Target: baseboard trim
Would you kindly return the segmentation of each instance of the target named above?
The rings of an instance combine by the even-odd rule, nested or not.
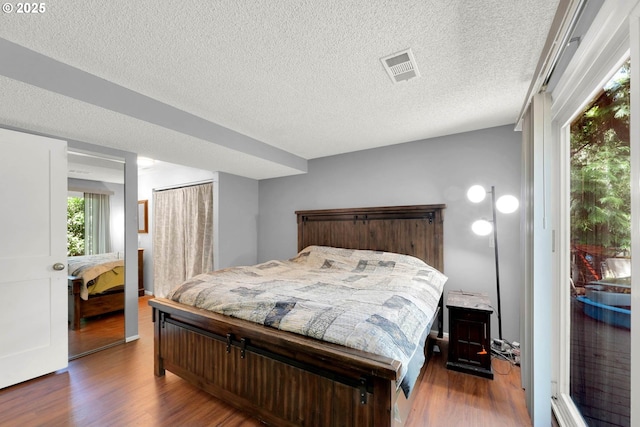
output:
[[[138,335],[133,335],[135,336],[126,337],[125,342],[128,343],[139,339],[141,337]]]

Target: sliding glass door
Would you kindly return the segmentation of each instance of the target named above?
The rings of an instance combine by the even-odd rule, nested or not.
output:
[[[630,113],[630,62],[623,64],[589,104],[570,124],[570,256],[567,262],[571,265],[570,312],[570,396],[589,426],[630,426],[631,314],[631,264],[630,141],[629,125]]]
[[[554,157],[550,180],[554,239],[553,250],[554,289],[551,303],[553,327],[552,405],[559,425],[628,426],[638,425],[640,418],[640,340],[633,332],[640,330],[640,260],[637,255],[640,247],[640,94],[636,89],[640,79],[640,0],[626,2],[605,1],[552,93],[550,132]]]

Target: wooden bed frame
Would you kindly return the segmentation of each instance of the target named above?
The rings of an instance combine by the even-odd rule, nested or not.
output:
[[[154,330],[154,373],[161,377],[168,370],[226,402],[249,413],[266,423],[279,426],[356,426],[387,427],[404,425],[411,406],[411,395],[408,401],[396,382],[400,366],[398,361],[249,322],[191,307],[161,298],[152,299]],[[306,211],[298,211],[298,251],[311,244],[363,249],[385,250],[417,256],[442,272],[443,268],[443,205],[410,206]],[[438,334],[442,337],[442,297],[438,317]]]
[[[68,276],[68,288],[69,300],[68,304],[70,329],[75,330],[80,329],[80,319],[100,315],[120,310],[124,310],[124,288],[107,292],[97,295],[90,295],[88,300],[83,300],[80,296],[82,285],[82,277]]]
[[[80,329],[80,322],[82,318],[96,316],[122,310],[124,310],[125,299],[124,294],[124,287],[111,291],[107,291],[101,294],[95,295],[90,295],[88,300],[83,300],[80,295],[82,284],[82,277],[68,275],[68,317],[71,330],[76,330]],[[138,296],[144,296],[143,249],[138,248]]]

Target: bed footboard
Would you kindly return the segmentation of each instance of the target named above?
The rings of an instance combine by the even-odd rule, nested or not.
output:
[[[245,411],[271,425],[284,426],[317,426],[338,425],[388,427],[401,426],[404,422],[398,408],[407,406],[402,392],[397,392],[395,380],[399,369],[399,362],[359,351],[321,342],[263,326],[184,306],[165,299],[150,300],[153,310],[155,338],[154,347],[154,370],[156,376],[162,376],[167,369],[218,398]]]
[[[80,295],[82,284],[82,278],[74,276],[68,276],[68,317],[71,330],[76,330],[80,329],[80,322],[82,318],[95,316],[121,310],[124,310],[124,290],[120,290],[106,293],[91,297],[87,300],[83,300]]]

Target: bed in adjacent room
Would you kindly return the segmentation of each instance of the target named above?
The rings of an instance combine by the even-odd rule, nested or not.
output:
[[[176,287],[164,298],[152,299],[155,327],[155,373],[162,376],[167,369],[218,397],[272,425],[319,425],[394,426],[405,424],[411,404],[411,390],[425,359],[426,343],[433,325],[442,333],[442,293],[446,278],[442,273],[442,205],[411,206],[328,210],[298,212],[298,255],[289,260],[274,260],[254,266],[230,268],[197,276]]]
[[[124,286],[125,282],[124,265],[124,253],[110,253],[72,257],[68,257],[68,268],[69,276],[68,280],[69,294],[69,321],[71,329],[75,330],[80,328],[80,319],[108,313],[124,309]]]

